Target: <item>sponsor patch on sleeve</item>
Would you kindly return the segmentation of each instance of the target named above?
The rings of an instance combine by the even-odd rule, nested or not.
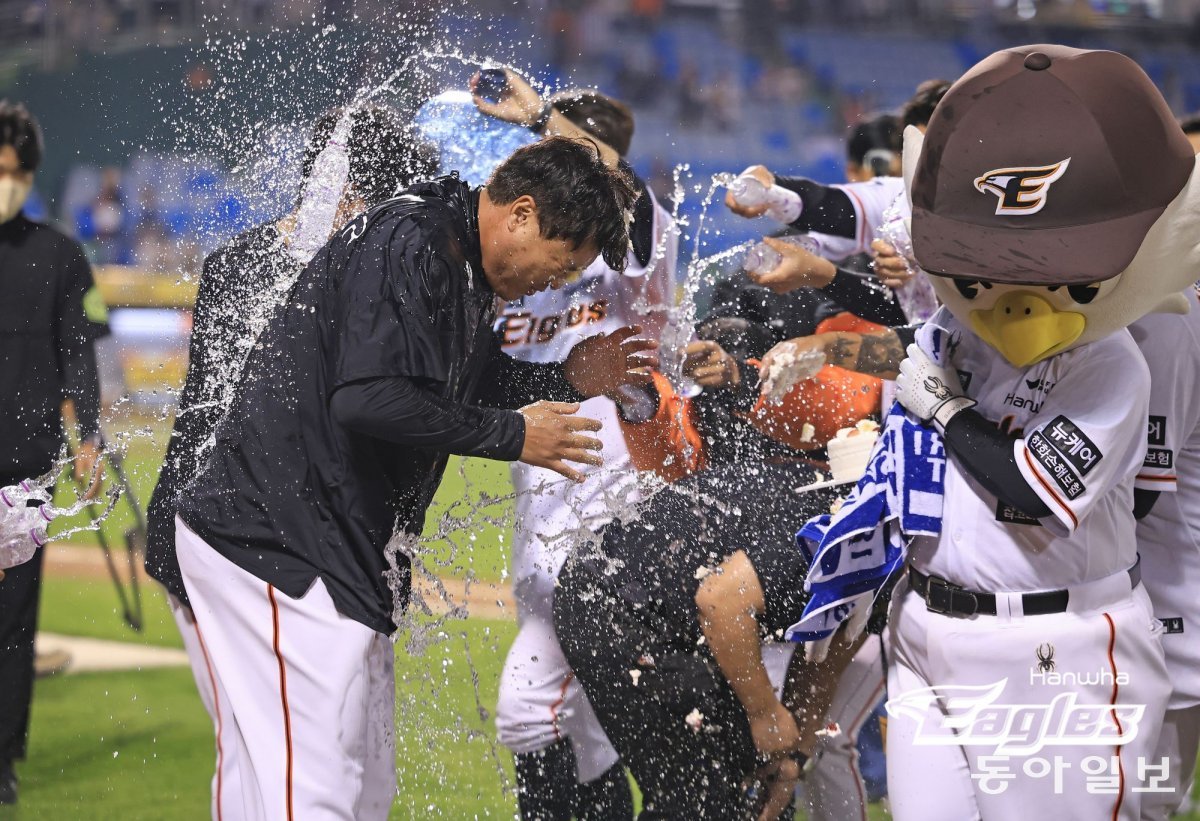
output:
[[[1152,446],[1165,446],[1166,428],[1166,417],[1159,415],[1150,415],[1148,419],[1148,443]]]
[[[1182,634],[1184,631],[1184,621],[1182,617],[1167,617],[1159,619],[1163,626],[1165,634]]]
[[[1006,504],[1002,501],[998,501],[996,512],[996,521],[1006,524],[1022,525],[1029,526],[1042,526],[1041,522],[1036,518],[1030,516],[1019,509],[1010,505]]]
[[[1058,415],[1042,431],[1046,441],[1077,470],[1080,476],[1086,476],[1102,458],[1103,454],[1095,445],[1073,422],[1063,415]]]
[[[1147,450],[1143,464],[1143,468],[1166,469],[1173,469],[1173,455],[1172,451],[1161,448],[1154,448],[1152,447]]]
[[[1068,457],[1059,451],[1041,431],[1036,431],[1026,439],[1026,447],[1029,453],[1050,475],[1070,500],[1074,500],[1086,491],[1086,487],[1074,471]]]

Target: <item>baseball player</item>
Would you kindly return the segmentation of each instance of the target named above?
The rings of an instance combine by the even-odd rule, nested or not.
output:
[[[915,344],[900,369],[898,401],[942,436],[946,454],[939,535],[915,537],[908,548],[907,590],[897,590],[890,616],[888,779],[893,812],[898,819],[1018,818],[1025,816],[1136,819],[1169,690],[1164,656],[1137,560],[1133,512],[1134,477],[1144,462],[1150,374],[1125,327],[1161,305],[1171,303],[1200,265],[1195,239],[1196,157],[1151,81],[1131,60],[1119,54],[1039,44],[997,52],[972,69],[949,90],[923,136],[909,128],[905,153],[915,254],[945,306],[930,320],[949,334],[943,365]]]
[[[528,820],[632,817],[632,800],[624,771],[559,647],[552,623],[552,601],[558,569],[579,541],[593,538],[611,518],[615,507],[635,500],[635,478],[613,400],[600,397],[583,402],[579,414],[600,420],[605,463],[602,468],[585,469],[585,482],[574,485],[543,469],[514,464],[511,475],[516,493],[512,572],[519,627],[501,677],[496,719],[499,740],[515,754],[520,814]],[[647,337],[658,338],[673,288],[678,236],[669,215],[640,181],[641,194],[635,205],[625,272],[615,271],[599,258],[574,282],[560,290],[542,292],[507,305],[495,325],[503,351],[528,362],[558,362],[583,338],[636,323]],[[626,106],[597,92],[576,90],[557,93],[551,100],[559,112],[625,155],[633,134],[633,119]]]
[[[1195,592],[1200,584],[1200,536],[1193,505],[1200,488],[1200,301],[1193,287],[1184,292],[1191,309],[1187,315],[1153,313],[1129,327],[1150,368],[1151,381],[1147,452],[1135,482],[1135,514],[1138,518],[1137,541],[1145,587],[1163,629],[1162,639],[1172,689],[1152,766],[1165,767],[1163,789],[1145,793],[1142,804],[1142,819],[1165,820],[1187,798],[1200,742],[1200,648],[1193,635],[1200,621]]]

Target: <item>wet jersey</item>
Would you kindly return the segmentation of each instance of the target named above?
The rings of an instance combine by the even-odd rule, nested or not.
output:
[[[665,319],[664,306],[671,304],[678,239],[669,215],[647,192],[652,208],[640,209],[631,230],[631,245],[624,274],[611,270],[600,257],[588,267],[578,281],[558,291],[544,291],[505,306],[495,326],[502,350],[515,358],[530,362],[564,361],[573,346],[585,338],[634,324],[641,325],[643,337],[658,339]],[[588,478],[578,485],[551,471],[518,463],[512,465],[512,479],[517,492],[513,568],[516,583],[538,572],[553,577],[580,535],[599,530],[611,519],[613,504],[628,501],[635,482],[614,402],[598,396],[583,403],[579,414],[600,420],[604,427],[595,435],[603,442],[603,467],[576,465]]]
[[[973,590],[1016,592],[1051,590],[1100,579],[1131,567],[1136,559],[1133,511],[1133,482],[1145,456],[1149,381],[1147,367],[1131,336],[1124,330],[1024,368],[1015,368],[943,308],[930,321],[949,330],[954,340],[950,360],[959,373],[965,393],[978,402],[974,410],[1012,435],[1015,459],[1021,474],[1052,514],[1037,520],[999,501],[962,470],[953,458],[947,458],[942,530],[938,537],[918,537],[909,552],[915,567]],[[1122,390],[1112,390],[1112,374],[1122,374]]]

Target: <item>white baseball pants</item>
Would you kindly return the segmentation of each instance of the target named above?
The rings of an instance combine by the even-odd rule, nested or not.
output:
[[[393,648],[388,638],[338,613],[320,579],[301,599],[292,599],[221,556],[177,518],[176,550],[195,619],[197,647],[206,663],[203,677],[210,678],[219,760],[214,785],[213,818],[222,821],[341,821],[386,819],[396,793]]]
[[[1143,796],[1141,821],[1165,821],[1174,813],[1186,811],[1185,803],[1190,792],[1197,759],[1197,750],[1200,745],[1200,704],[1181,709],[1167,710],[1157,747],[1153,757],[1156,762],[1166,758],[1169,762],[1169,792],[1147,794]]]
[[[1003,595],[1009,615],[962,617],[935,614],[903,581],[897,587],[889,620],[890,639],[887,750],[890,809],[897,821],[955,821],[1029,818],[1138,820],[1154,752],[1170,690],[1162,647],[1148,598],[1142,586],[1130,591],[1128,574],[1122,573],[1071,589],[1069,609],[1066,613],[1028,616],[1015,612],[1020,599]],[[1112,742],[1119,735],[1129,741],[1121,746]]]

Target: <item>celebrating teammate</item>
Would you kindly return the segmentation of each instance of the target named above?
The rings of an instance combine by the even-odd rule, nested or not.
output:
[[[176,553],[217,689],[216,721],[234,724],[242,804],[248,817],[384,818],[395,791],[394,740],[390,731],[393,693],[391,633],[409,595],[408,539],[416,539],[450,453],[528,462],[576,477],[568,462],[599,463],[596,422],[575,414],[573,401],[615,391],[632,379],[645,343],[630,343],[631,328],[592,338],[574,347],[563,365],[519,364],[499,351],[492,332],[496,297],[511,299],[563,284],[599,256],[620,269],[629,245],[624,218],[635,193],[627,177],[602,163],[594,146],[559,137],[522,148],[500,166],[483,189],[473,189],[452,176],[416,186],[358,218],[337,233],[301,273],[287,302],[276,310],[248,359],[239,395],[216,430],[212,453],[178,501]],[[395,530],[399,547],[384,551]]]
[[[551,611],[557,573],[568,553],[582,540],[595,539],[618,507],[634,500],[637,482],[618,420],[616,403],[604,396],[584,401],[578,414],[601,421],[604,468],[583,467],[584,482],[571,485],[543,469],[515,463],[511,472],[516,493],[511,573],[519,627],[502,671],[496,719],[499,740],[515,754],[519,810],[526,821],[565,821],[571,817],[615,819],[632,816],[632,798],[623,766],[598,723],[555,638]],[[598,258],[579,278],[559,290],[543,291],[506,305],[496,325],[502,349],[519,360],[549,363],[563,359],[574,345],[590,336],[637,323],[648,338],[658,339],[674,280],[677,238],[670,217],[635,175],[639,191],[630,228],[630,247],[622,272]],[[633,117],[623,104],[592,90],[567,90],[551,97],[555,111],[624,157],[633,136]]]
[[[278,301],[286,296],[303,266],[288,248],[295,225],[295,212],[247,231],[205,259],[194,311],[188,370],[164,464],[148,508],[148,528],[145,564],[148,574],[164,585],[204,705],[223,737],[217,739],[218,759],[212,792],[213,817],[223,815],[226,806],[240,806],[238,752],[234,722],[219,722],[214,682],[175,555],[175,503],[178,493],[191,482],[208,451],[215,427],[232,403],[244,363]],[[354,111],[348,146],[350,172],[330,234],[351,218],[379,204],[413,182],[430,177],[433,165],[429,152],[390,110],[371,106]],[[330,138],[342,112],[335,110],[317,120],[304,154],[301,179],[308,180],[316,158]]]

